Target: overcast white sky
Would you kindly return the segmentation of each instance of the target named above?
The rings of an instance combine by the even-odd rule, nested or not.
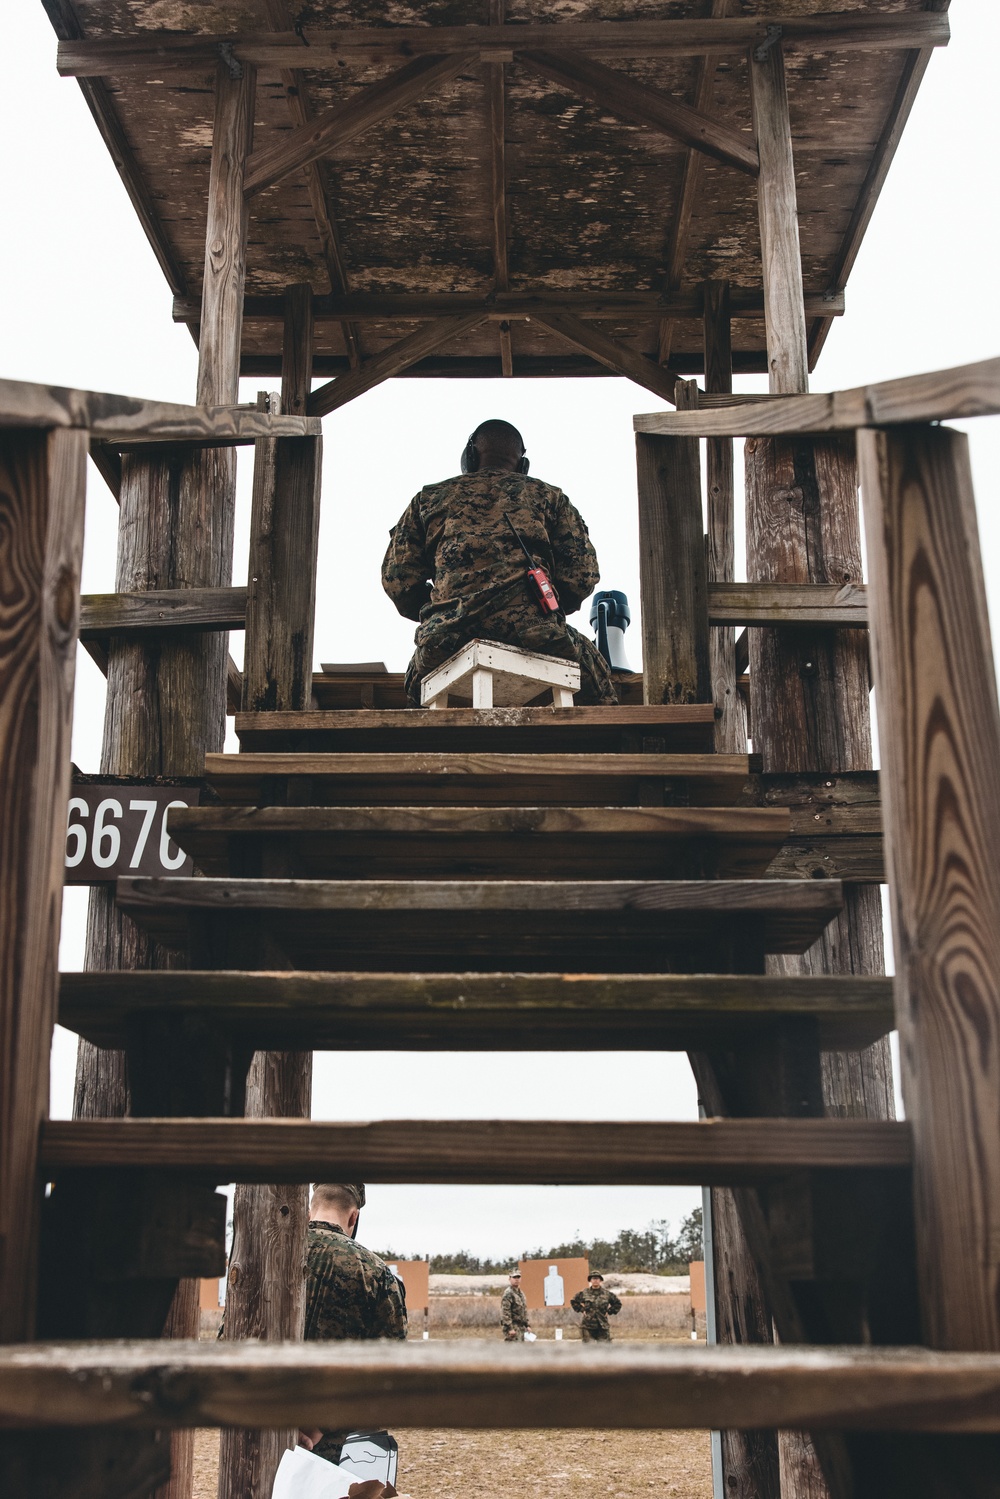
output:
[[[169,292],[76,85],[55,73],[55,39],[38,0],[6,0],[0,96],[0,191],[8,213],[0,247],[2,376],[187,402],[194,397],[196,354],[188,332],[171,324]],[[631,415],[663,404],[626,381],[395,381],[326,418],[316,660],[384,659],[390,670],[401,670],[409,655],[412,627],[397,617],[378,583],[387,530],[421,484],[454,472],[465,436],[485,415],[503,415],[522,428],[536,474],[564,486],[589,522],[602,565],[602,583],[639,599]],[[962,363],[1000,353],[996,282],[998,210],[995,151],[1000,132],[1000,104],[993,74],[1000,43],[1000,9],[994,0],[953,0],[953,44],[935,55],[848,290],[848,314],[835,324],[812,387],[833,389]],[[657,1055],[406,1056],[392,1053],[316,1058],[316,1117],[472,1117],[666,1119],[695,1117],[695,1094],[684,1057]],[[580,1232],[605,1235],[664,1216],[676,1221],[699,1200],[694,1189],[447,1188],[373,1188],[363,1230],[367,1241],[414,1253],[466,1247],[481,1254],[510,1254]],[[1000,522],[994,497],[1000,468],[1000,420],[969,423],[992,617],[1000,619]],[[86,592],[113,591],[117,507],[97,475],[91,472],[83,587]],[[98,770],[105,681],[81,651],[73,757],[85,770]],[[53,1114],[70,1112],[75,1039],[60,1032],[53,1056]],[[68,890],[61,966],[81,967],[86,891]],[[248,505],[244,463],[233,582],[246,579]],[[243,399],[251,399],[259,382],[244,382]],[[759,390],[761,381],[744,378],[738,387]],[[639,665],[634,629],[629,653]]]

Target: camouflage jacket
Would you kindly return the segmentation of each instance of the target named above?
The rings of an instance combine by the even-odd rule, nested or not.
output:
[[[487,638],[550,654],[570,655],[565,614],[574,612],[599,581],[597,558],[582,517],[560,489],[534,478],[498,470],[482,470],[426,486],[411,502],[392,532],[382,568],[382,585],[402,616],[419,621],[415,642],[421,671],[429,670],[474,638]],[[530,592],[526,576],[527,562],[503,515],[506,510],[536,562],[546,569],[559,595],[562,614],[544,616]]]
[[[407,1321],[404,1287],[379,1257],[348,1237],[339,1226],[319,1221],[309,1223],[307,1241],[307,1268],[308,1278],[305,1339],[355,1339],[406,1338]]]
[[[584,1327],[609,1330],[609,1317],[618,1314],[622,1308],[621,1300],[613,1293],[603,1289],[593,1290],[588,1288],[577,1293],[572,1299],[571,1306],[574,1311],[582,1314],[582,1323]]]
[[[505,1333],[513,1329],[529,1327],[529,1320],[525,1297],[520,1288],[508,1286],[504,1292],[501,1301],[501,1327]]]

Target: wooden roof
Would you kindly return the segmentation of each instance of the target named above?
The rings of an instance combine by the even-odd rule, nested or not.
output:
[[[282,0],[42,0],[61,39],[61,71],[78,74],[178,302],[177,314],[195,323],[201,288],[215,70],[221,53],[230,66],[257,65],[258,98],[250,179],[266,180],[305,121],[363,100],[379,79],[415,97],[313,162],[295,167],[251,196],[243,373],[269,376],[280,368],[281,292],[289,283],[308,280],[319,295],[315,373],[336,375],[422,329],[428,346],[407,373],[499,376],[507,312],[514,374],[607,374],[601,338],[687,374],[702,370],[699,284],[706,278],[729,278],[735,295],[734,366],[741,371],[766,369],[747,45],[767,45],[769,24],[783,27],[797,178],[802,258],[813,361],[825,337],[931,50],[948,36],[944,0],[840,0],[836,16],[817,0],[509,0],[501,27],[502,0]],[[700,111],[655,127],[634,120],[657,117],[656,97]]]

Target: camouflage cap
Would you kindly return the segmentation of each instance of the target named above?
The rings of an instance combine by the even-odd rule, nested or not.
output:
[[[333,1190],[347,1194],[352,1199],[359,1210],[365,1206],[366,1200],[365,1184],[321,1183],[317,1182],[314,1187],[314,1191],[321,1194],[325,1191]]]
[[[603,1282],[604,1276],[599,1272],[591,1271],[588,1275],[588,1280],[598,1279]]]

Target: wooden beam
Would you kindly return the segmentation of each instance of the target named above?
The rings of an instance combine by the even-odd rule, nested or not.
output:
[[[706,701],[710,699],[706,566],[701,501],[700,464],[697,444],[690,441],[666,442],[661,438],[640,435],[636,437],[644,687],[645,703]]]
[[[443,318],[422,328],[393,344],[368,360],[358,371],[345,374],[313,391],[308,401],[310,415],[323,416],[339,408],[360,395],[398,374],[430,352],[454,340],[479,325],[484,320],[479,312],[460,317]]]
[[[673,221],[665,257],[667,267],[666,286],[669,292],[677,292],[682,282],[692,219],[700,188],[703,157],[700,151],[689,148],[686,157],[681,193]],[[718,58],[716,54],[706,54],[697,62],[694,93],[694,108],[702,115],[708,114],[713,106]],[[667,317],[660,324],[658,347],[658,362],[665,366],[669,363],[674,331],[672,318]],[[713,19],[725,18],[729,0],[709,0],[709,17]]]
[[[759,151],[758,214],[760,228],[770,386],[771,393],[786,394],[808,391],[808,361],[796,187],[783,53],[780,27],[776,43],[750,51],[749,62],[755,140]]]
[[[0,1139],[0,1342],[22,1342],[34,1336],[41,1200],[37,1169],[38,1130],[48,1111],[49,1062],[56,1011],[58,954],[77,623],[88,444],[85,432],[28,432],[0,436],[0,526],[7,560],[0,629],[0,817],[5,831],[0,850],[0,1075],[4,1122]]]
[[[0,379],[0,428],[86,428],[97,440],[118,446],[182,444],[221,446],[248,444],[267,436],[317,436],[322,430],[318,423],[302,416],[273,416],[233,404],[208,403],[208,408],[138,399],[131,397]]]
[[[243,711],[277,710],[304,711],[311,704],[313,647],[322,453],[321,437],[291,442],[280,441],[257,447],[252,504],[246,646],[243,676]],[[282,406],[304,414],[310,396],[313,337],[310,285],[302,284],[287,288]]]
[[[798,396],[706,411],[684,412],[656,412],[634,418],[636,432],[697,436],[758,436],[832,432],[969,418],[1000,413],[1000,358],[948,370],[914,376],[840,392]]]
[[[175,970],[139,973],[64,973],[60,980],[59,1023],[104,1046],[122,1045],[129,1017],[160,1012],[211,1014],[260,1045],[293,1044],[318,1049],[379,1049],[390,1032],[399,1050],[491,1050],[502,1043],[513,1050],[560,1050],[569,1027],[580,1050],[681,1049],[697,1038],[741,1037],[770,1029],[782,1015],[815,1018],[825,1042],[835,1046],[883,1034],[894,1027],[892,979],[867,977],[797,978],[754,976],[486,974],[263,973]],[[508,1025],[512,1012],[519,1017],[516,1028]]]
[[[805,52],[936,47],[946,45],[951,35],[946,16],[917,13],[869,14],[840,12],[817,16],[759,15],[734,19],[692,19],[439,26],[403,26],[327,31],[311,28],[304,37],[295,32],[200,35],[158,33],[63,42],[58,49],[57,66],[62,76],[104,76],[136,71],[157,74],[168,67],[200,72],[215,66],[220,44],[229,46],[237,60],[267,68],[302,65],[304,45],[308,46],[309,71],[337,70],[344,64],[384,63],[428,55],[477,53],[488,60],[500,52],[545,49],[614,57],[697,56],[707,52],[735,55],[766,42],[769,27],[780,26],[785,48]]]
[[[994,853],[1000,833],[1000,716],[966,436],[952,429],[928,428],[860,434],[859,443],[874,622],[875,677],[884,772],[882,782],[892,901],[904,1099],[916,1140],[917,1256],[925,1337],[934,1347],[991,1350],[1000,1347],[1000,1157],[994,1147],[1000,1096],[1000,885]]]
[[[237,78],[221,59],[216,70],[213,142],[209,183],[204,272],[200,323],[197,401],[199,405],[235,404],[238,399],[239,371],[245,277],[247,209],[244,197],[244,184],[253,138],[257,75],[250,64],[242,68]]]
[[[568,312],[546,312],[534,315],[534,321],[576,348],[591,355],[597,362],[659,395],[665,400],[672,401],[675,376],[666,372],[645,356],[629,348]]]
[[[486,65],[490,116],[490,139],[494,285],[496,292],[507,292],[509,285],[506,177],[505,66],[501,60]],[[503,319],[498,327],[502,375],[509,378],[514,374],[509,320]],[[504,19],[504,0],[490,0],[490,26],[502,26]]]
[[[708,613],[711,624],[795,626],[866,627],[868,623],[867,587],[861,583],[821,584],[722,583],[708,585]]]
[[[911,1164],[911,1138],[908,1124],[864,1120],[743,1118],[678,1123],[472,1120],[389,1120],[362,1124],[287,1120],[83,1120],[46,1122],[41,1132],[40,1171],[56,1176],[64,1171],[131,1167],[203,1173],[217,1181],[313,1181],[320,1165],[346,1180],[403,1183],[689,1184],[761,1181],[796,1170],[902,1170]]]
[[[638,321],[664,316],[701,323],[705,311],[702,290],[665,292],[511,291],[498,289],[485,293],[362,293],[313,296],[315,322],[343,321],[346,317],[356,321],[425,320],[478,312],[493,321],[529,319],[546,312],[565,312],[588,318]],[[245,297],[243,319],[258,322],[284,323],[284,297],[264,294]],[[764,312],[764,290],[733,288],[730,295],[730,317],[760,320]],[[806,294],[805,305],[810,317],[836,317],[845,313],[845,295],[842,291],[828,294]],[[173,321],[195,323],[200,319],[200,301],[178,296],[173,303]]]
[[[303,169],[314,217],[321,242],[332,293],[347,294],[349,286],[334,208],[319,164],[313,161]],[[286,95],[290,116],[298,129],[309,126],[313,117],[309,102],[308,85],[303,72],[293,67],[281,69],[280,77]],[[269,26],[276,32],[292,31],[293,27],[286,0],[263,0],[263,6]],[[358,331],[351,321],[343,320],[341,328],[349,361],[353,369],[359,367],[362,359]]]
[[[251,159],[247,168],[245,188],[247,196],[266,190],[290,174],[354,139],[368,128],[411,104],[432,90],[452,80],[462,71],[478,61],[478,56],[467,50],[458,54],[416,58],[394,73],[369,86],[347,101],[325,112],[298,129],[289,133],[274,146],[258,151]]]
[[[247,588],[149,590],[144,592],[82,596],[81,601],[80,640],[105,640],[111,636],[142,634],[170,629],[203,631],[241,629],[246,621]]]
[[[616,70],[582,56],[521,51],[518,60],[558,86],[579,94],[633,124],[664,132],[688,146],[753,176],[759,171],[757,151],[744,136],[710,115],[704,114]]]

